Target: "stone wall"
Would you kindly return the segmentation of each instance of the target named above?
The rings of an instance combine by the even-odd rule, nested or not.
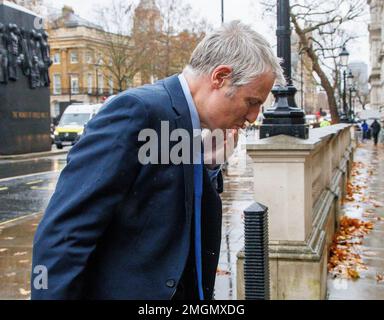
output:
[[[254,182],[254,199],[269,208],[269,247],[271,278],[271,299],[326,299],[326,287],[328,248],[332,240],[338,219],[339,209],[353,161],[353,152],[356,145],[352,127],[346,124],[340,124],[332,126],[310,130],[310,139],[304,140],[286,136],[278,136],[261,140],[247,146],[247,151],[252,160]],[[244,299],[244,277],[243,273],[244,251],[238,253],[238,299]]]

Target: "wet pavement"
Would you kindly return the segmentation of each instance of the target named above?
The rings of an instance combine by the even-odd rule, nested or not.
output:
[[[0,300],[21,300],[30,298],[30,281],[32,257],[32,245],[34,232],[41,218],[41,214],[25,216],[22,220],[17,220],[0,225]]]
[[[52,157],[15,161],[0,161],[0,205],[0,299],[29,299],[30,293],[29,289],[30,277],[32,243],[35,230],[54,190],[59,174],[66,162],[66,155],[61,155]]]
[[[384,275],[384,209],[383,205],[384,199],[384,146],[373,147],[371,140],[357,149],[355,156],[354,161],[362,163],[362,167],[358,169],[359,174],[352,178],[352,182],[364,186],[360,195],[354,195],[355,201],[346,203],[343,207],[344,214],[352,218],[357,218],[366,221],[371,221],[374,225],[373,230],[364,237],[362,241],[362,245],[357,247],[358,252],[367,268],[359,271],[361,277],[355,280],[349,279],[334,279],[330,274],[328,278],[328,299],[333,300],[384,300],[384,281],[378,281],[378,275]]]
[[[1,183],[1,179],[12,177],[15,177],[37,173],[48,172],[53,171],[57,171],[62,169],[66,162],[66,154],[51,157],[31,159],[21,160],[0,160],[0,185]]]
[[[66,164],[66,155],[50,157],[21,160],[0,160],[0,265],[0,299],[29,299],[30,293],[29,289],[32,243],[35,230],[54,190],[59,173]]]
[[[26,161],[5,161],[0,163],[0,170],[2,178],[0,180],[0,223],[5,221],[40,212],[44,210],[54,189],[59,173],[65,165],[67,156],[63,155],[50,158],[38,159],[34,159]],[[42,173],[35,173],[37,171]]]

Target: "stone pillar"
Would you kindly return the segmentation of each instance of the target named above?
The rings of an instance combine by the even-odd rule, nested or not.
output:
[[[335,227],[335,216],[338,209],[338,202],[346,181],[346,164],[352,156],[350,126],[346,124],[341,124],[328,127],[310,130],[310,139],[304,140],[282,135],[257,141],[247,145],[247,151],[252,160],[254,183],[254,200],[267,206],[269,210],[269,240],[271,283],[271,299],[326,299],[326,286],[328,251],[328,244],[331,242]],[[242,278],[244,253],[240,252],[238,256],[238,299],[244,298]]]

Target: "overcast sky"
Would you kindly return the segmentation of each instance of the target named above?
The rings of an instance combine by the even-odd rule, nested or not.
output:
[[[262,17],[262,10],[260,4],[261,0],[224,0],[225,16],[225,20],[228,21],[237,19],[251,25],[259,32],[266,36],[272,45],[276,43],[276,37],[274,31],[270,29],[277,23],[271,19],[266,19]],[[184,1],[190,3],[192,7],[201,17],[205,17],[212,26],[219,26],[221,22],[221,0],[186,0]],[[107,5],[111,0],[45,0],[55,7],[60,8],[65,4],[70,5],[75,11],[79,15],[87,19],[92,19],[94,10],[98,4]],[[369,47],[367,26],[364,24],[356,24],[353,26],[354,30],[358,30],[363,37],[358,39],[354,43],[350,45],[348,49],[350,53],[350,61],[365,61],[369,66]]]

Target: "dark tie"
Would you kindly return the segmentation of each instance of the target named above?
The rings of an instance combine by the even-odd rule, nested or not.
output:
[[[200,163],[194,163],[194,187],[195,185],[194,191],[195,197],[194,201],[195,213],[195,256],[198,285],[199,295],[200,300],[204,300],[203,288],[202,279],[202,267],[201,232],[201,204],[203,184],[203,154],[201,153],[200,159]]]

